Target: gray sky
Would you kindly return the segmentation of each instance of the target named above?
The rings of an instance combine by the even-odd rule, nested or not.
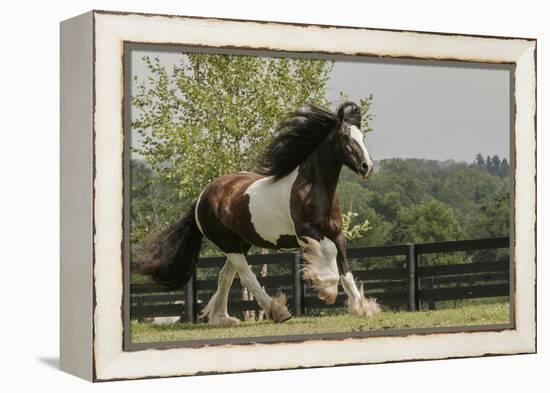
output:
[[[330,82],[330,95],[334,96],[338,90],[343,90],[356,100],[369,93],[374,93],[373,111],[376,116],[371,127],[375,130],[366,137],[369,151],[375,159],[395,157],[407,157],[472,161],[478,152],[509,158],[510,96],[509,71],[501,69],[486,69],[461,67],[357,62],[336,62]]]
[[[381,60],[367,61],[346,61],[336,60],[329,83],[328,99],[335,99],[340,91],[345,91],[354,101],[373,92],[374,97],[373,110],[376,117],[371,125],[374,131],[367,136],[367,146],[374,160],[394,157],[465,161],[471,162],[479,151],[483,156],[496,154],[509,160],[510,98],[509,71],[504,69],[456,66],[452,64],[434,66],[412,61],[398,63]],[[176,52],[145,51],[133,49],[131,58],[132,73],[142,80],[147,77],[147,71],[140,59],[145,55],[158,55],[162,64],[170,67],[181,59],[181,54]]]

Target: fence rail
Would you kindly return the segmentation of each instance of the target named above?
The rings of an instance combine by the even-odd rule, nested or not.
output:
[[[424,305],[433,308],[437,301],[509,296],[510,267],[509,258],[496,261],[473,262],[424,266],[421,262],[421,255],[438,253],[469,252],[509,248],[509,237],[448,242],[414,244],[348,249],[348,259],[363,261],[366,269],[354,270],[354,278],[365,283],[366,295],[375,297],[384,305],[396,308],[405,308],[415,312]],[[199,313],[217,288],[217,278],[199,279],[196,271],[183,290],[168,292],[158,284],[131,284],[131,319],[165,316],[182,316],[187,322],[195,322]],[[345,294],[340,292],[334,304],[329,306],[320,301],[308,283],[302,279],[300,271],[302,264],[299,253],[283,253],[279,254],[253,255],[246,257],[250,265],[277,265],[285,267],[289,273],[257,278],[259,282],[269,292],[284,290],[294,316],[306,315],[314,310],[338,307],[345,307]],[[234,285],[230,292],[228,308],[231,313],[249,310],[260,310],[256,302],[242,299],[239,286]],[[371,268],[369,258],[396,257],[405,258],[402,267],[380,268]],[[222,256],[200,259],[197,269],[204,269],[221,268],[226,261]]]

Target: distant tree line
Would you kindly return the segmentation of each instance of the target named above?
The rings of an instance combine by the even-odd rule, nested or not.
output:
[[[374,175],[366,181],[346,169],[342,173],[337,192],[343,211],[348,212],[346,225],[360,229],[361,236],[350,234],[348,242],[349,247],[362,247],[394,244],[415,243],[508,236],[510,215],[510,185],[506,160],[495,156],[487,160],[478,160],[479,154],[473,163],[416,159],[388,159],[377,162]],[[177,189],[169,182],[159,182],[153,170],[141,160],[133,160],[131,174],[132,189],[131,202],[131,237],[133,246],[137,247],[148,231],[160,220],[175,221],[182,212],[174,212],[169,204],[179,202]],[[464,259],[463,253],[428,257],[430,263],[453,263]],[[205,255],[217,253],[210,245],[204,249]]]
[[[478,153],[475,159],[474,165],[480,168],[484,168],[486,170],[490,173],[497,176],[503,177],[508,175],[509,171],[509,164],[506,158],[500,159],[498,155],[488,156],[484,159],[482,154]]]
[[[374,175],[366,182],[347,170],[343,172],[338,189],[338,196],[344,211],[351,210],[357,214],[353,222],[368,222],[371,229],[361,238],[348,241],[350,247],[360,247],[396,244],[432,242],[509,236],[510,204],[510,183],[508,175],[509,169],[506,159],[500,160],[499,156],[494,156],[487,161],[476,160],[470,164],[463,162],[426,160],[422,159],[389,159],[378,162]],[[447,263],[465,261],[465,255],[461,253],[423,257],[425,263]],[[505,253],[477,253],[471,257],[477,260],[502,257]]]

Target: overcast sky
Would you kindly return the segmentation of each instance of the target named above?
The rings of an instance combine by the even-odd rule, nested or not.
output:
[[[483,156],[496,154],[509,160],[510,98],[510,75],[508,70],[496,68],[465,67],[456,64],[434,65],[412,61],[396,63],[385,60],[349,61],[336,60],[329,81],[329,99],[335,99],[340,91],[344,91],[354,100],[372,93],[374,97],[373,110],[376,117],[372,124],[374,131],[367,136],[367,147],[374,160],[396,157],[407,158],[448,159],[471,162],[479,151]],[[143,80],[148,75],[141,59],[144,55],[158,55],[162,64],[170,67],[181,59],[181,53],[170,51],[145,51],[134,49],[131,56],[132,74]]]

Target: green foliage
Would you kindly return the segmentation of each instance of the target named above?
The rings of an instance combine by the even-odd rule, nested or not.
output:
[[[378,163],[375,175],[366,182],[348,170],[344,170],[336,193],[348,220],[347,234],[349,247],[363,247],[412,242],[425,242],[505,236],[509,235],[510,187],[508,178],[491,175],[484,169],[463,164],[412,159],[408,160],[384,160]],[[166,225],[170,222],[161,218],[170,216],[170,204],[177,205],[179,199],[174,187],[155,176],[151,168],[140,161],[132,161],[132,173],[131,234],[133,249],[139,244],[139,240],[153,227]],[[475,253],[472,257],[474,261],[495,260],[504,256],[503,252],[496,253]],[[217,250],[210,245],[203,251],[203,255],[217,255]],[[455,192],[449,194],[451,184]]]
[[[133,149],[147,161],[160,180],[170,184],[176,190],[180,203],[175,205],[173,210],[181,214],[182,205],[194,199],[208,182],[223,174],[251,169],[253,157],[257,149],[266,143],[273,128],[286,112],[299,108],[309,101],[326,107],[325,90],[332,63],[320,60],[299,60],[250,56],[235,56],[204,54],[184,54],[180,62],[168,71],[157,58],[143,58],[151,75],[146,81],[135,81],[137,90],[132,102],[139,114],[131,124],[140,137],[141,144]]]
[[[501,161],[498,155],[488,156],[484,159],[482,155],[478,153],[473,164],[475,166],[486,170],[493,175],[503,177],[508,175],[509,169],[509,164],[505,157]]]
[[[414,205],[400,210],[398,217],[399,225],[394,227],[393,240],[397,243],[428,243],[463,239],[465,235],[455,214],[453,209],[444,203],[435,199],[418,205]],[[465,253],[444,253],[446,254],[428,255],[423,255],[421,259],[421,265],[459,263],[464,261],[465,257]]]
[[[364,221],[354,225],[351,225],[354,218],[358,216],[358,213],[348,211],[342,215],[342,231],[345,237],[348,241],[363,238],[371,227],[370,226],[368,220],[364,220]]]
[[[492,175],[485,170],[474,167],[462,166],[448,176],[443,184],[439,198],[455,208],[462,219],[462,224],[467,227],[471,222],[467,220],[474,218],[468,213],[476,210],[476,207],[480,205],[484,200],[495,195],[499,190],[501,179],[497,176]]]
[[[371,230],[365,231],[361,237],[348,238],[348,247],[365,247],[371,245],[380,245],[389,243],[389,233],[392,225],[388,223],[383,215],[372,207],[372,200],[379,195],[362,186],[357,175],[353,174],[355,181],[347,180],[341,180],[338,186],[337,193],[343,211],[353,212],[354,216],[353,219],[355,223],[362,223],[367,222]]]
[[[481,238],[486,237],[492,237],[509,236],[509,222],[510,192],[508,191],[508,187],[504,187],[499,193],[484,200],[479,207],[478,212],[469,229],[469,233],[473,236]]]
[[[450,239],[455,240],[463,239],[465,235],[452,208],[441,202],[434,199],[430,201],[401,209],[398,216],[399,226],[394,227],[393,239],[399,243],[424,243],[445,241]]]
[[[486,198],[479,207],[478,212],[468,228],[468,233],[475,238],[489,238],[494,237],[509,236],[510,217],[509,213],[510,209],[510,196],[508,180],[507,178],[501,189],[496,195]],[[471,258],[473,262],[496,261],[506,259],[509,255],[508,250],[484,250],[471,253]]]
[[[360,179],[350,171],[344,169],[337,191],[343,210],[357,213],[355,220],[359,222],[368,221],[371,228],[363,238],[348,241],[349,247],[374,246],[415,242],[427,242],[505,236],[509,235],[509,179],[496,174],[492,174],[483,166],[472,164],[415,159],[387,159],[377,163],[374,175],[367,181]],[[449,254],[444,258],[438,255],[422,257],[422,264],[491,260],[505,257],[506,250],[491,253],[479,252],[467,256],[463,253]],[[382,267],[385,261],[376,261],[377,267]],[[393,261],[394,265],[399,265],[400,261]]]
[[[132,160],[130,174],[130,192],[131,196],[130,215],[130,224],[131,226],[130,237],[132,255],[139,251],[139,246],[141,241],[151,229],[166,227],[172,223],[169,220],[171,207],[178,204],[179,199],[175,188],[156,176],[152,169],[142,161],[138,160]]]

